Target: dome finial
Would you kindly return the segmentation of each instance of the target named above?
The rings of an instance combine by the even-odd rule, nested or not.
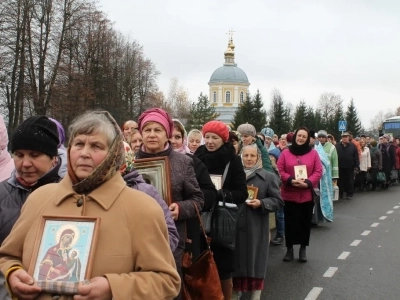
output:
[[[234,58],[234,52],[235,46],[233,43],[233,35],[235,31],[234,32],[231,28],[227,34],[229,35],[228,47],[224,54],[225,56],[225,64],[223,65],[235,65]]]

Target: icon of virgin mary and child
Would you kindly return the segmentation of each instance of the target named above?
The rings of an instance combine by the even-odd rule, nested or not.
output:
[[[70,229],[64,229],[62,232],[56,245],[49,248],[40,264],[38,278],[38,280],[59,281],[80,281],[81,263],[78,256],[78,251],[72,248],[74,239],[76,234],[74,230]]]

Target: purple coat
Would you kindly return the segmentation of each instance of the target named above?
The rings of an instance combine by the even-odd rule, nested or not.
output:
[[[277,165],[283,184],[281,188],[281,193],[283,201],[292,201],[298,203],[302,203],[312,201],[313,197],[311,189],[313,188],[317,188],[323,172],[322,165],[317,151],[313,149],[311,151],[303,155],[296,156],[288,150],[284,150],[281,154],[277,163]],[[299,165],[306,165],[308,179],[305,180],[309,188],[305,189],[295,187],[291,185],[292,179],[295,179],[294,167]]]
[[[134,189],[141,191],[155,199],[159,204],[162,208],[164,213],[165,219],[167,226],[169,235],[170,247],[173,252],[177,248],[179,240],[179,236],[173,219],[169,209],[165,201],[161,197],[161,196],[158,192],[155,187],[151,185],[146,183],[143,178],[136,169],[132,169],[132,171],[123,177],[128,186]]]

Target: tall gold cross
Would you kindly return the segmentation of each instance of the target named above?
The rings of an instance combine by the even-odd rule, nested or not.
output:
[[[233,38],[233,34],[236,32],[232,30],[234,29],[230,29],[228,33],[227,34],[229,35],[229,39],[231,42]]]

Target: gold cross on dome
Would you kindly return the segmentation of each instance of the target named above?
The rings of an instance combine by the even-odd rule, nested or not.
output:
[[[227,34],[229,35],[229,39],[231,42],[233,38],[233,34],[236,32],[232,30],[234,29],[230,29],[228,33]]]

